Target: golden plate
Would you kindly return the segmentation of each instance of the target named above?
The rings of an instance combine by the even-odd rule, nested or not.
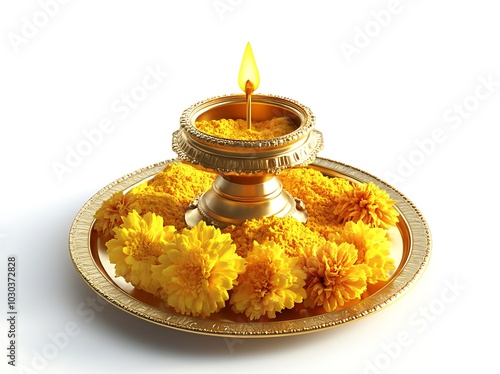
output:
[[[197,318],[178,314],[152,295],[136,289],[122,279],[114,277],[114,268],[108,259],[105,246],[100,240],[93,229],[95,213],[104,201],[116,192],[125,190],[152,177],[176,160],[165,161],[136,171],[120,178],[99,191],[80,209],[71,227],[69,237],[69,248],[71,257],[77,270],[88,285],[98,294],[115,306],[135,316],[162,326],[194,333],[226,337],[265,337],[293,335],[317,331],[347,323],[369,315],[385,307],[407,292],[422,274],[430,258],[431,246],[430,232],[422,215],[407,198],[390,186],[373,176],[350,166],[318,157],[309,167],[320,170],[324,175],[344,178],[362,183],[373,182],[388,192],[392,199],[397,201],[396,206],[400,214],[400,222],[390,233],[393,244],[391,254],[398,266],[389,280],[375,289],[371,295],[338,311],[326,313],[310,311],[284,311],[277,319],[267,322],[249,322],[238,316],[222,311],[207,318]]]

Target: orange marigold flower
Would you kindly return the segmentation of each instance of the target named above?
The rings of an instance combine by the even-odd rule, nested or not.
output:
[[[337,217],[337,223],[344,223],[352,220],[355,222],[360,220],[374,227],[388,228],[395,225],[398,221],[398,211],[394,208],[395,200],[391,199],[388,193],[373,183],[369,182],[353,186],[351,189],[346,189],[343,193],[336,195],[334,201],[335,205],[334,209],[334,213]]]
[[[161,285],[160,297],[178,313],[189,315],[206,317],[224,307],[225,301],[229,299],[228,290],[232,289],[238,275],[244,271],[244,260],[235,253],[235,247],[229,234],[222,234],[220,229],[206,225],[205,221],[201,221],[191,229],[185,229],[180,233],[175,235],[174,240],[164,245],[165,253],[160,256],[158,265],[152,267],[153,278]]]
[[[136,210],[137,212],[141,212],[140,204],[139,204],[135,195],[131,194],[124,194],[121,192],[115,192],[110,198],[105,201],[97,211],[94,216],[95,220],[94,229],[107,238],[112,237],[113,233],[113,228],[120,226],[123,223],[122,216],[127,216],[132,210]]]
[[[155,294],[160,286],[159,282],[153,279],[151,273],[151,266],[158,264],[158,260],[163,251],[163,246],[170,240],[172,240],[175,230],[173,226],[163,226],[163,218],[152,213],[146,213],[142,218],[135,209],[123,218],[123,222],[120,227],[114,228],[115,237],[107,242],[106,245],[110,262],[115,264],[115,272],[116,276],[121,276],[135,287],[146,291]]]
[[[321,306],[328,312],[333,311],[343,306],[351,300],[360,299],[367,286],[366,265],[360,264],[356,266],[357,252],[353,244],[343,243],[339,245],[333,242],[327,241],[325,244],[311,248],[302,255],[302,262],[303,268],[307,276],[305,289],[308,297],[304,300],[304,306],[313,308],[317,306]]]
[[[338,244],[346,242],[354,245],[358,253],[356,264],[363,264],[367,265],[367,282],[373,284],[379,281],[384,281],[388,280],[390,272],[395,269],[395,262],[390,256],[390,249],[392,244],[384,229],[371,227],[362,221],[354,222],[351,221],[346,223],[344,227],[337,233],[329,237]]]
[[[272,241],[262,244],[255,242],[255,247],[246,258],[247,263],[245,272],[238,277],[238,283],[233,290],[230,301],[233,310],[237,313],[243,313],[252,320],[258,319],[266,314],[268,318],[275,318],[277,312],[293,308],[295,303],[300,303],[305,296],[304,287],[305,274],[300,265],[299,259],[286,256],[282,247]]]

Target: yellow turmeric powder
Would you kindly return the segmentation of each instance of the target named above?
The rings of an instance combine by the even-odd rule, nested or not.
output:
[[[290,117],[278,117],[264,121],[252,121],[252,128],[248,130],[246,120],[238,119],[225,119],[205,121],[205,120],[196,122],[196,126],[200,131],[212,136],[226,139],[239,140],[263,140],[276,138],[290,133],[297,129],[297,126]]]

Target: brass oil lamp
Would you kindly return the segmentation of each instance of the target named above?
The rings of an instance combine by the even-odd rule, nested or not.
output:
[[[256,94],[252,94],[259,84],[259,77],[253,54],[247,45],[239,77],[240,86],[246,95],[230,95],[214,97],[197,103],[185,110],[180,119],[180,129],[173,133],[172,147],[180,160],[219,174],[211,188],[193,201],[185,213],[186,224],[193,226],[202,220],[219,227],[235,224],[240,224],[246,220],[271,216],[283,217],[290,216],[302,222],[307,222],[307,209],[302,202],[283,189],[282,185],[276,175],[284,169],[308,165],[313,162],[317,154],[323,147],[323,138],[321,133],[314,129],[315,119],[310,109],[294,100],[279,96]],[[196,125],[196,121],[245,118],[249,129],[252,121],[263,121],[278,117],[289,117],[295,125],[295,130],[283,136],[264,140],[240,140],[220,138],[200,131]]]

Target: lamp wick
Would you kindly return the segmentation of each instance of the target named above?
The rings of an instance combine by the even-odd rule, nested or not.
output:
[[[251,102],[251,96],[252,94],[255,89],[254,84],[249,80],[247,80],[245,86],[246,100],[246,104],[247,124],[247,129],[251,131],[252,122],[251,124],[252,119]]]

